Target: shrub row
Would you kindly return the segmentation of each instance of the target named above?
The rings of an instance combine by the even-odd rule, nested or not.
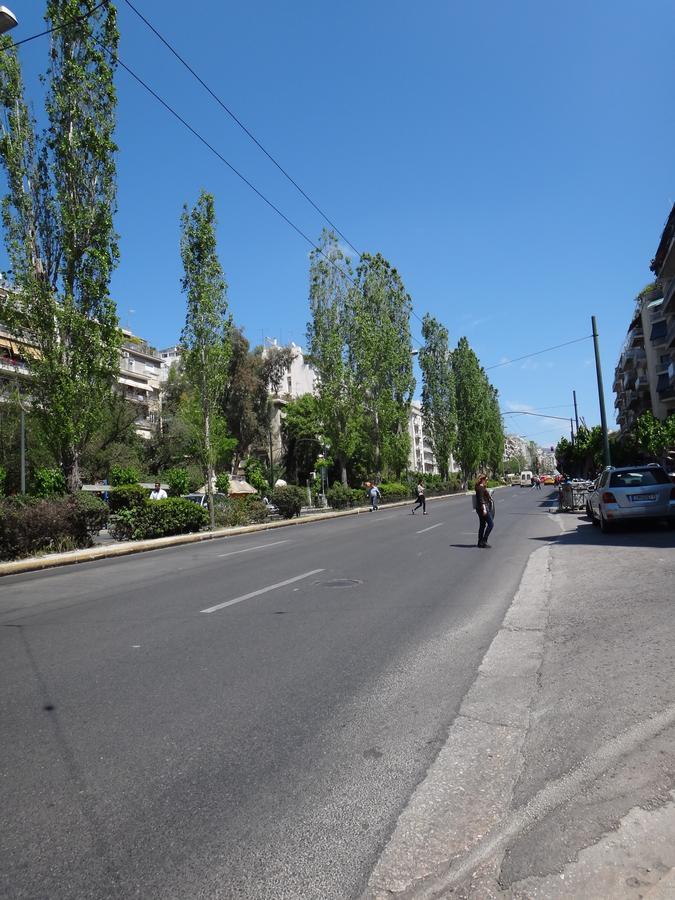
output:
[[[270,497],[271,502],[278,510],[280,515],[284,518],[292,518],[300,515],[302,506],[306,504],[307,498],[305,489],[295,485],[287,485],[287,486],[275,488]]]
[[[221,527],[234,527],[252,524],[258,524],[267,520],[268,516],[267,507],[257,495],[251,495],[244,498],[229,498],[226,502],[215,504],[215,520],[217,525]]]
[[[55,552],[91,546],[93,537],[108,521],[108,508],[105,503],[92,495],[80,494],[73,496],[44,499],[28,497],[12,497],[0,501],[0,560],[10,560],[46,552]]]
[[[208,510],[193,502],[182,498],[169,498],[165,500],[153,501],[145,499],[142,504],[120,509],[116,514],[110,516],[109,525],[110,534],[117,540],[139,540],[194,532],[198,531],[208,523]]]

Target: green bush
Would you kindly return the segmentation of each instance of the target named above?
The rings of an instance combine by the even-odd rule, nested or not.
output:
[[[259,497],[253,495],[245,497],[231,498],[225,502],[217,504],[215,510],[216,524],[221,527],[234,527],[252,524],[258,524],[267,520],[269,514],[266,506]]]
[[[228,473],[222,473],[218,475],[217,474],[215,484],[217,492],[227,495],[229,494],[230,482],[230,478]]]
[[[5,488],[7,476],[7,471],[4,466],[0,465],[0,497],[4,496],[5,492]]]
[[[326,495],[330,506],[334,509],[344,509],[349,508],[354,505],[354,491],[349,487],[338,482],[328,489]],[[362,498],[363,492],[359,492]]]
[[[378,484],[381,494],[382,503],[403,501],[409,499],[411,495],[408,485],[395,482]]]
[[[39,468],[35,474],[33,481],[33,487],[32,494],[37,497],[44,498],[60,496],[66,493],[66,481],[62,473],[59,469],[51,468]]]
[[[102,529],[106,527],[109,515],[109,507],[104,501],[92,494],[81,492],[68,498],[72,505],[73,534],[79,546],[88,546],[87,539],[91,544],[91,539]]]
[[[117,514],[120,510],[141,507],[148,501],[149,494],[147,490],[138,484],[124,484],[112,488],[109,492],[110,511]]]
[[[137,484],[140,480],[140,474],[133,466],[127,466],[113,465],[110,470],[109,483],[115,487],[124,485]]]
[[[271,503],[276,507],[283,518],[291,518],[295,516],[299,516],[302,507],[306,501],[306,492],[300,487],[293,485],[276,488],[272,493],[270,497]]]
[[[200,531],[208,522],[208,512],[206,508],[183,498],[169,498],[161,501],[145,501],[143,505],[125,509],[110,517],[109,531],[116,540],[141,540]]]
[[[183,468],[173,468],[168,470],[164,474],[164,480],[169,486],[169,497],[180,497],[190,492],[190,479],[188,471]]]
[[[268,494],[269,486],[264,474],[262,463],[254,457],[250,457],[244,461],[243,466],[247,482],[253,487],[262,495]]]
[[[46,552],[55,552],[86,547],[91,545],[93,537],[106,522],[108,511],[105,503],[92,496],[78,495],[66,497],[38,498],[18,497],[0,501],[0,560],[14,559]]]

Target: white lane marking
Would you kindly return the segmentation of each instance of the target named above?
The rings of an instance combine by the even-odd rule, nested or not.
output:
[[[238,554],[254,551],[255,550],[264,549],[286,543],[290,542],[290,539],[286,539],[273,542],[263,545],[257,545],[249,548],[233,551],[223,554],[219,554],[217,558],[223,558]]]
[[[444,523],[440,522],[440,523],[435,524],[426,528],[416,532],[417,534],[421,534],[427,532],[444,524]]]
[[[279,588],[283,587],[324,571],[324,569],[316,569],[283,581],[260,589],[211,607],[201,610],[202,613],[211,613],[230,606],[237,604],[246,600],[266,593]]]

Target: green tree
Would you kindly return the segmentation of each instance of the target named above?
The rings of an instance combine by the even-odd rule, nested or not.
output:
[[[448,346],[448,330],[433,317],[427,314],[423,318],[422,333],[425,343],[419,354],[419,362],[423,377],[422,400],[422,411],[425,430],[429,438],[442,478],[447,480],[449,473],[449,463],[455,447],[457,429],[455,383],[451,353]]]
[[[322,450],[322,424],[320,416],[320,400],[309,393],[286,404],[282,423],[282,433],[286,456],[285,470],[296,484],[304,483],[315,466],[318,457]]]
[[[224,425],[218,406],[226,382],[230,355],[231,318],[228,312],[226,296],[226,284],[217,254],[215,230],[216,225],[214,197],[203,190],[191,213],[185,205],[181,218],[181,239],[180,246],[184,272],[181,287],[187,298],[186,320],[181,337],[185,372],[195,391],[195,402],[190,411],[192,421],[198,420],[203,447],[200,455],[206,482],[211,529],[215,527],[213,500],[213,487],[217,448],[214,436],[216,425]]]
[[[485,418],[482,404],[485,400],[480,364],[467,339],[462,337],[453,353],[453,366],[455,378],[456,394],[457,434],[457,458],[465,481],[476,473],[483,457],[483,430],[485,426]]]
[[[366,421],[363,426],[373,448],[373,464],[376,472],[387,471],[398,476],[407,466],[410,448],[408,425],[410,406],[415,384],[412,366],[412,347],[410,331],[411,300],[396,269],[380,255],[364,254],[357,269],[357,286],[349,293],[348,338],[348,352],[356,383],[365,400]]]
[[[361,425],[364,417],[363,396],[359,390],[348,349],[349,327],[349,297],[352,274],[349,259],[342,253],[335,233],[324,229],[319,242],[319,250],[313,250],[310,255],[310,285],[309,296],[311,319],[307,327],[308,355],[316,374],[317,415],[321,423],[320,428],[338,465],[342,483],[346,485],[348,481],[347,466],[355,451],[357,443],[363,432]]]
[[[118,260],[118,247],[113,225],[116,192],[114,131],[116,96],[113,80],[118,40],[115,7],[111,2],[91,12],[84,0],[47,0],[45,19],[53,30],[46,78],[46,129],[39,133],[25,98],[20,66],[10,37],[0,38],[0,105],[3,111],[0,156],[6,172],[8,191],[1,204],[6,243],[19,296],[0,312],[1,319],[16,332],[29,334],[38,352],[27,360],[32,376],[31,392],[33,408],[54,458],[58,461],[71,493],[81,485],[80,463],[85,446],[100,424],[118,369],[119,331],[115,305],[108,292],[111,273]]]

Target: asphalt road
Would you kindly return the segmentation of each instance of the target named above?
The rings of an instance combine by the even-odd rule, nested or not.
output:
[[[15,898],[274,898],[347,898],[359,895],[401,811],[445,740],[448,729],[513,596],[530,552],[558,527],[546,514],[549,493],[510,488],[497,492],[497,516],[491,551],[475,548],[476,517],[466,496],[428,503],[429,516],[383,507],[380,512],[3,579],[0,589],[0,896]]]

